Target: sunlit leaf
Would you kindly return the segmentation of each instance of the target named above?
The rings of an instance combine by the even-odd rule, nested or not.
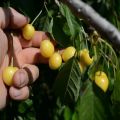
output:
[[[79,66],[77,60],[74,58],[73,58],[69,60],[63,67],[60,71],[55,82],[54,87],[54,91],[57,96],[61,98],[61,99],[65,104],[72,103],[76,101],[77,101],[79,94],[79,92],[81,84],[81,76]]]
[[[79,120],[109,120],[107,119],[112,120],[111,116],[110,117],[110,113],[111,115],[109,106],[110,105],[109,100],[106,95],[106,94],[103,93],[97,86],[93,86],[93,85],[89,80],[88,83],[86,87],[82,93],[81,92],[81,96],[78,101],[79,103],[78,105],[77,103],[76,109],[78,113],[79,117]]]

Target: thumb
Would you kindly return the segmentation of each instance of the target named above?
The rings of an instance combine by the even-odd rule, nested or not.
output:
[[[0,7],[0,16],[1,14],[0,21],[0,28],[4,29],[8,27],[11,28],[18,28],[22,27],[26,24],[28,23],[28,17],[26,17],[18,12],[14,9],[10,7],[8,8],[4,8]]]

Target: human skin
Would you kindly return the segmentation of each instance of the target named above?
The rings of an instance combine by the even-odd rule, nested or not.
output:
[[[45,63],[48,61],[41,56],[39,46],[40,48],[40,42],[43,40],[48,38],[48,37],[45,32],[39,31],[35,31],[35,33],[33,37],[30,41],[25,41],[27,40],[23,39],[21,35],[19,34],[16,36],[8,34],[6,36],[6,30],[9,31],[12,29],[14,31],[21,30],[21,28],[29,22],[27,17],[26,17],[19,13],[15,10],[13,8],[9,8],[5,9],[4,8],[0,8],[0,109],[4,108],[6,106],[6,102],[8,99],[9,98],[16,100],[24,100],[28,98],[29,96],[29,85],[37,79],[39,75],[39,69],[34,65],[41,63]],[[5,85],[2,78],[2,73],[5,68],[10,65],[11,60],[12,56],[14,58],[13,61],[13,65],[19,67],[19,69],[15,74],[13,78],[13,85],[8,88]],[[11,43],[12,41],[12,45]]]

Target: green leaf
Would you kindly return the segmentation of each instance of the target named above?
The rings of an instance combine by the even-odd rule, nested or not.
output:
[[[77,111],[79,116],[79,120],[112,120],[109,106],[110,104],[105,93],[104,93],[94,84],[95,85],[93,88],[93,84],[89,81],[86,82],[88,82],[86,87],[84,91],[82,91],[81,96],[78,100],[79,105],[78,103],[76,107],[76,111]]]
[[[114,120],[119,120],[120,116],[120,102],[114,102],[112,106],[113,110],[112,109]]]
[[[62,116],[64,116],[64,120],[70,120],[71,118],[71,116],[72,112],[70,108],[66,106],[64,111],[64,115]]]
[[[33,104],[32,100],[28,99],[27,100],[20,103],[18,107],[19,114],[20,113],[25,113],[25,111],[29,108],[31,108]]]
[[[52,34],[53,22],[53,18],[52,18],[48,27],[48,32]]]
[[[60,11],[62,15],[66,18],[68,27],[69,27],[68,32],[69,30],[68,34],[69,32],[72,37],[73,39],[78,32],[80,28],[80,26],[75,19],[75,17],[67,6],[61,3],[60,7]]]
[[[48,15],[43,17],[40,19],[40,23],[42,24],[39,24],[39,29],[41,29],[46,32],[50,32],[48,33],[52,34],[53,22],[53,17],[49,17]]]
[[[116,79],[114,83],[114,89],[112,95],[112,100],[118,102],[120,102],[120,69],[118,69],[116,73]]]
[[[86,33],[84,32],[82,27],[78,28],[80,29],[79,33],[75,36],[74,44],[76,45],[74,45],[78,52],[80,50],[88,47],[87,42]]]
[[[74,112],[72,116],[72,120],[79,120],[79,116],[78,116],[77,112]]]
[[[26,115],[26,120],[36,120],[35,115],[33,112],[28,112]]]
[[[48,15],[41,17],[39,27],[40,31],[42,28],[43,31],[48,32],[50,28],[49,25],[50,27],[50,19]]]
[[[99,55],[99,59],[98,57],[96,61],[94,61],[94,63],[89,67],[88,72],[89,79],[94,80],[95,72],[98,72],[96,71],[101,70],[101,65],[100,67],[101,63],[100,65],[101,57],[101,55]]]
[[[53,21],[52,34],[52,35],[57,42],[58,44],[59,42],[59,45],[63,46],[61,47],[66,47],[71,45],[72,44],[68,35],[65,34],[63,30],[64,23],[66,22],[63,18],[59,18],[55,17],[57,18],[54,17]]]
[[[78,62],[74,57],[68,61],[61,69],[58,75],[54,84],[54,91],[57,96],[61,98],[62,102],[66,103],[64,104],[69,104],[74,102],[77,101],[79,94],[80,87],[81,83],[81,76],[79,67]]]

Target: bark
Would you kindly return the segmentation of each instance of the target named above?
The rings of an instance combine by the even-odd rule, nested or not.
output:
[[[93,8],[82,1],[80,0],[60,0],[64,3],[69,6],[69,7],[77,16],[82,18],[83,19],[89,24],[95,28],[101,35],[102,36],[104,37],[116,47],[119,49],[120,49],[120,33],[116,27],[109,22],[104,18],[97,13]]]

